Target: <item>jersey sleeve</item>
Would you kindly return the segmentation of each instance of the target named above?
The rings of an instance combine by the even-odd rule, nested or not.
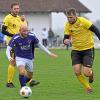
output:
[[[37,44],[39,43],[39,39],[34,35],[34,43]]]
[[[8,45],[12,48],[14,47],[15,43],[15,41],[13,37],[12,38],[9,43]]]
[[[32,39],[34,43],[34,44],[38,44],[39,42],[39,40],[34,33],[31,33]]]
[[[64,28],[64,34],[66,35],[70,35],[70,33],[68,29],[68,23],[65,23]]]
[[[89,29],[93,23],[85,18],[81,18],[81,20],[83,24],[83,26],[87,29]]]
[[[6,26],[8,26],[9,21],[8,17],[5,17],[3,21],[3,25]]]

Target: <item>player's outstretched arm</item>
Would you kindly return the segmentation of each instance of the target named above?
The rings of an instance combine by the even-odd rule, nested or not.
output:
[[[59,56],[51,52],[39,42],[37,45],[40,49],[47,53],[50,57],[57,58]]]
[[[55,58],[59,57],[57,56],[59,55],[57,55],[53,53],[52,53],[48,56]]]

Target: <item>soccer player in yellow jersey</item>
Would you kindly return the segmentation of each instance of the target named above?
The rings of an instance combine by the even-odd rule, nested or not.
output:
[[[90,85],[88,84],[93,82],[93,72],[92,67],[94,56],[94,47],[93,32],[96,34],[100,41],[100,32],[97,28],[97,27],[93,25],[93,23],[86,19],[82,17],[78,17],[76,14],[76,10],[74,8],[70,8],[69,10],[68,8],[66,15],[67,13],[67,16],[68,22],[65,23],[64,30],[64,41],[63,39],[64,44],[67,44],[71,42],[70,40],[70,36],[72,40],[72,50],[71,54],[72,64],[74,71],[74,72],[77,77],[77,78],[82,85],[83,83],[83,87],[84,85],[86,89],[86,93],[88,93],[92,92],[92,89]],[[85,80],[84,76],[88,77],[89,81],[89,83]],[[83,71],[83,75],[82,73]]]
[[[11,13],[6,16],[3,21],[2,32],[2,33],[6,35],[6,40],[7,46],[9,42],[14,34],[19,33],[20,26],[23,24],[23,21],[22,21],[20,16],[18,16],[19,12],[20,8],[19,10],[20,6],[19,3],[15,2],[17,3],[12,3],[11,6]],[[14,69],[15,63],[10,63],[8,67],[8,77],[6,86],[10,88],[13,88],[14,87],[13,80],[14,75],[14,71],[15,67]],[[30,81],[29,79],[30,86],[36,85],[40,82],[36,82],[36,81],[31,79]],[[14,50],[12,50],[11,55],[12,56],[14,57]]]
[[[2,29],[2,33],[6,35],[6,40],[5,38],[6,42],[7,46],[9,42],[13,35],[19,32],[20,24],[21,26],[21,20],[19,15],[18,17],[19,9],[19,3],[12,3],[11,6],[11,10],[10,14],[9,14],[4,18],[3,23]],[[13,81],[14,71],[15,67],[14,69],[15,63],[10,63],[8,67],[8,76],[6,77],[8,77],[6,86],[12,88],[14,87],[14,85],[12,81]],[[14,56],[14,52],[12,49],[11,55]]]

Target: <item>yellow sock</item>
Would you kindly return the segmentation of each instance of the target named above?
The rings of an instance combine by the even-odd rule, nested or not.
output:
[[[77,77],[81,84],[87,88],[92,88],[90,86],[83,76],[84,75],[81,75],[77,76]]]
[[[9,64],[8,69],[8,78],[7,82],[10,83],[12,82],[14,75],[14,73],[15,67]]]

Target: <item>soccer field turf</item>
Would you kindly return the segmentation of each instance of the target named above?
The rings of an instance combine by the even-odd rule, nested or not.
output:
[[[31,88],[33,92],[30,98],[27,99],[30,100],[100,100],[100,74],[100,50],[96,50],[95,55],[95,59],[93,68],[95,73],[95,80],[93,84],[90,85],[93,87],[93,93],[91,94],[85,94],[84,92],[85,88],[80,84],[74,75],[73,70],[71,66],[70,51],[64,50],[50,50],[53,52],[59,55],[60,56],[56,59],[52,58],[49,58],[49,56],[43,52],[37,49],[36,49],[35,53],[34,70],[34,79],[37,79],[35,80],[40,81],[40,84],[37,86]],[[5,86],[7,78],[7,68],[8,62],[5,54],[5,50],[1,48],[0,53],[0,100],[27,100],[19,95],[19,91],[20,87],[18,79],[18,73],[16,68],[14,79],[14,82],[16,87],[10,89]]]

